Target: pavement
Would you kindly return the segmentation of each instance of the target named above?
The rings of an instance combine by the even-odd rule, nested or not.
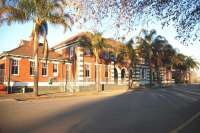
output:
[[[199,85],[190,85],[188,86],[182,85],[157,89],[146,89],[134,91],[112,91],[99,94],[56,98],[51,98],[40,100],[10,101],[0,101],[0,132],[5,133],[53,133],[57,132],[62,133],[177,133],[200,133],[200,89]]]
[[[4,94],[0,95],[0,101],[20,101],[37,100],[42,100],[56,98],[74,97],[81,96],[82,96],[99,95],[111,93],[119,93],[129,91],[125,88],[121,89],[113,89],[102,91],[97,92],[96,90],[94,91],[90,91],[74,92],[60,92],[41,94],[38,96],[36,96],[33,92],[31,93],[20,93]]]

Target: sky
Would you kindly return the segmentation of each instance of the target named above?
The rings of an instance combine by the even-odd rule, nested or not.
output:
[[[49,32],[47,37],[49,44],[50,47],[57,44],[70,37],[84,31],[91,31],[95,28],[96,30],[97,28],[99,32],[103,32],[103,36],[107,38],[116,38],[118,32],[114,29],[115,27],[111,24],[108,23],[109,20],[106,21],[105,20],[101,27],[91,23],[91,22],[83,26],[76,24],[72,26],[71,30],[67,30],[64,34],[64,30],[62,26],[49,25]],[[151,24],[140,26],[138,26],[136,30],[127,33],[127,29],[120,30],[120,33],[127,38],[130,38],[138,35],[138,34],[142,27],[149,30],[154,29],[157,31],[157,34],[164,36],[169,42],[177,51],[189,56],[191,56],[196,60],[200,62],[200,54],[198,51],[200,48],[200,44],[195,44],[187,46],[185,46],[175,39],[176,33],[176,31],[173,26],[169,26],[162,29],[159,23],[151,23]],[[22,24],[15,23],[9,26],[7,24],[3,24],[0,28],[0,52],[11,50],[17,47],[22,39],[28,39],[30,35],[32,30],[33,25],[32,21],[28,23]]]

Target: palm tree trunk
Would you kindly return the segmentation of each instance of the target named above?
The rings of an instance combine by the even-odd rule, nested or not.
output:
[[[12,93],[10,84],[11,76],[11,60],[8,56],[8,93],[10,91]]]
[[[38,96],[39,95],[38,90],[38,65],[39,67],[38,60],[38,54],[36,54],[34,58],[35,58],[35,63],[34,76],[34,87],[35,95]]]
[[[100,89],[99,88],[100,79],[99,74],[99,66],[97,56],[96,58],[96,79],[97,77],[96,82],[97,80],[96,87],[97,91],[99,92]]]
[[[39,74],[38,69],[39,64],[37,63],[39,63],[38,58],[38,33],[35,25],[34,36],[34,58],[35,62],[34,77],[34,91],[36,96],[38,96],[39,95],[38,90],[38,72]]]

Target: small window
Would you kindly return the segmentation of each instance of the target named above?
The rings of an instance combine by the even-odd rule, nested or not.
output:
[[[42,76],[46,76],[47,74],[47,63],[42,63]]]
[[[53,64],[53,75],[56,76],[58,75],[58,64]]]
[[[30,61],[30,68],[29,73],[30,71],[30,75],[34,75],[34,69],[35,63],[32,61]]]
[[[105,77],[108,78],[108,65],[105,65]]]
[[[19,64],[18,60],[12,60],[12,69],[11,73],[14,74],[18,75],[19,73]]]
[[[90,67],[87,63],[85,66],[85,77],[88,78],[90,77]]]

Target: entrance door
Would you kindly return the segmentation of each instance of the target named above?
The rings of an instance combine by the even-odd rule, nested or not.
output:
[[[114,68],[114,81],[117,85],[118,83],[118,73],[116,68]]]

